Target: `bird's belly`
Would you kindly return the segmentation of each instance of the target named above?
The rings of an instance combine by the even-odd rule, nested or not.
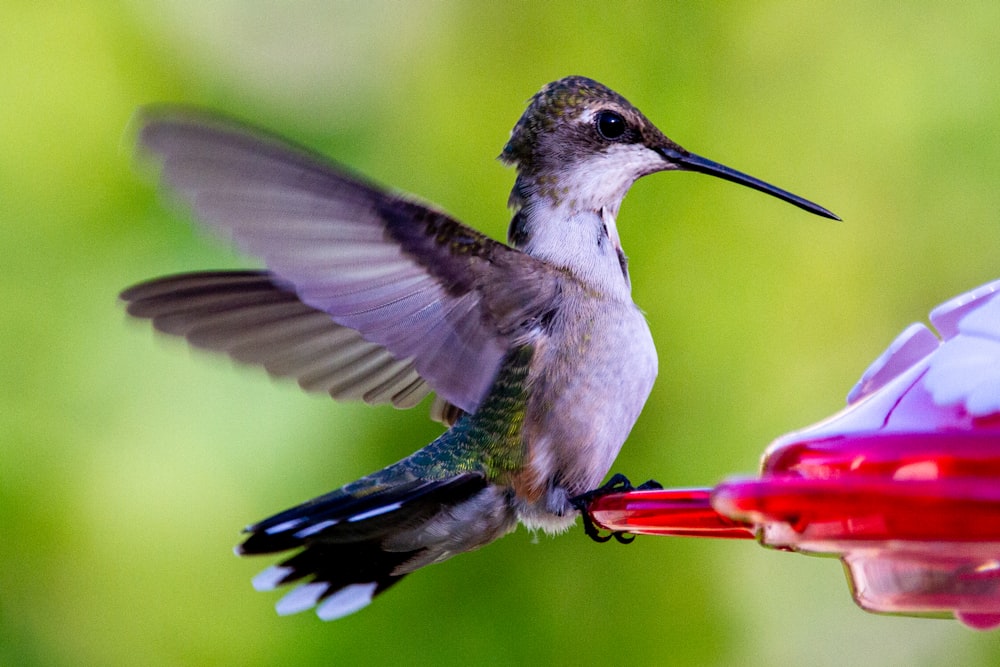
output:
[[[657,372],[657,356],[648,327],[640,311],[629,303],[629,307],[607,308],[597,316],[566,327],[542,349],[525,425],[527,452],[527,491],[522,499],[522,520],[527,524],[557,530],[568,525],[565,514],[572,513],[567,501],[570,497],[597,487],[609,471],[649,395]]]

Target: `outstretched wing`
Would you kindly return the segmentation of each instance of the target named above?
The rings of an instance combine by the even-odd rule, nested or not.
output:
[[[397,367],[385,360],[386,391],[403,392],[400,403],[407,404],[406,388],[416,396],[423,388],[411,386],[409,367],[446,401],[471,413],[486,392],[510,343],[528,333],[555,310],[562,273],[546,264],[491,239],[426,206],[393,195],[350,174],[320,156],[266,134],[216,117],[184,110],[159,110],[143,115],[139,145],[162,162],[162,180],[191,206],[201,221],[231,237],[240,249],[262,257],[274,282],[312,310],[325,312],[336,324],[357,331],[364,340],[388,351]],[[300,309],[302,319],[313,318]]]
[[[222,271],[174,275],[135,285],[122,293],[130,315],[151,319],[158,330],[185,337],[194,346],[227,353],[238,362],[261,365],[273,376],[294,378],[306,391],[325,392],[339,400],[361,400],[375,404],[390,402],[398,408],[411,408],[432,391],[417,373],[412,361],[399,361],[383,347],[365,340],[357,331],[335,323],[328,314],[302,303],[294,291],[275,282],[269,274],[259,271]]]

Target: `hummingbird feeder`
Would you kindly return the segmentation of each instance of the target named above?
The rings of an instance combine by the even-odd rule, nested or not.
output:
[[[1000,628],[1000,279],[948,301],[931,311],[930,320],[939,336],[922,324],[910,325],[868,369],[848,396],[848,407],[820,423],[777,439],[764,453],[759,477],[727,479],[713,488],[641,490],[599,496],[588,506],[594,522],[605,529],[636,534],[753,538],[766,547],[814,555],[837,555],[844,564],[854,601],[865,610],[878,613],[955,618],[974,629]]]

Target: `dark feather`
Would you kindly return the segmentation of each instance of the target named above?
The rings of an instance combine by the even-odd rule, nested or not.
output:
[[[355,611],[396,583],[413,569],[408,563],[423,565],[443,557],[437,550],[424,555],[433,546],[397,548],[387,543],[396,533],[418,527],[439,514],[473,497],[486,487],[485,477],[477,473],[467,473],[441,480],[413,480],[396,484],[371,486],[374,482],[350,486],[283,512],[246,529],[251,535],[236,550],[241,555],[266,554],[302,548],[297,553],[261,573],[254,581],[256,588],[267,590],[295,582],[306,581],[278,603],[279,613],[293,613],[316,605],[319,616],[327,620]],[[358,488],[357,494],[348,492],[347,488]]]
[[[409,481],[363,487],[351,493],[352,485],[317,498],[280,513],[247,528],[250,535],[238,549],[242,555],[273,553],[318,543],[335,544],[381,539],[389,530],[398,530],[401,524],[418,524],[426,520],[446,506],[454,505],[486,488],[486,479],[481,473],[465,473],[442,480],[413,479]]]

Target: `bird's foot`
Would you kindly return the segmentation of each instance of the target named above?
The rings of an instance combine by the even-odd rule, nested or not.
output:
[[[606,495],[629,492],[634,490],[661,489],[662,485],[651,479],[635,488],[625,475],[617,473],[607,483],[593,490],[578,495],[570,499],[570,502],[581,514],[586,535],[596,542],[603,543],[613,538],[620,543],[627,544],[633,542],[636,537],[621,531],[613,531],[607,534],[602,534],[590,515],[589,507],[593,500]]]

